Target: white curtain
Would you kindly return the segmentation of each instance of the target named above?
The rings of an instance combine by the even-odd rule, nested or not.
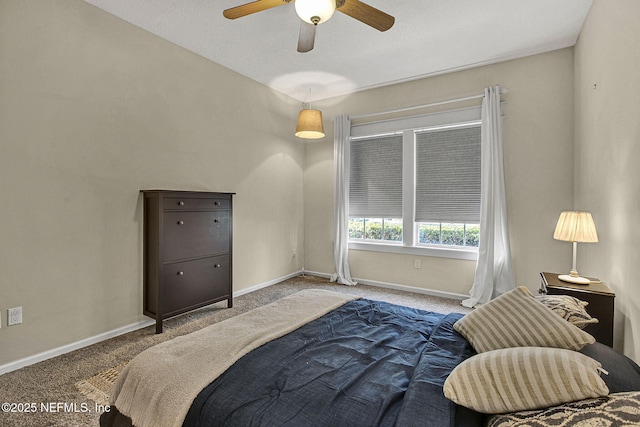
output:
[[[351,277],[350,269],[348,259],[348,233],[349,191],[349,142],[351,127],[351,122],[349,116],[345,115],[337,115],[334,120],[334,175],[335,179],[334,204],[334,249],[335,271],[331,278],[332,282],[353,286],[357,283]]]
[[[482,170],[481,175],[480,236],[479,247],[479,255],[475,273],[474,281],[470,294],[470,298],[463,301],[462,306],[471,307],[484,303],[514,288],[514,282],[511,263],[511,257],[507,223],[506,204],[503,164],[503,151],[500,97],[500,86],[486,88],[482,108],[481,155]]]

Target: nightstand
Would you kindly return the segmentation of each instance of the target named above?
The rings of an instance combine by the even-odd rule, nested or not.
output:
[[[615,293],[603,283],[598,283],[582,285],[565,282],[558,279],[558,274],[554,273],[540,272],[541,280],[541,286],[540,293],[545,293],[551,295],[568,295],[589,303],[586,309],[590,316],[599,319],[598,323],[588,325],[584,330],[592,335],[599,342],[611,347],[613,344],[613,328],[614,306]],[[591,280],[596,281],[599,279],[589,278]]]

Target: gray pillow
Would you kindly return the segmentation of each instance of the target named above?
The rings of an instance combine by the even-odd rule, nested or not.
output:
[[[539,301],[569,322],[582,329],[588,325],[594,323],[598,323],[598,319],[590,317],[586,309],[588,302],[582,301],[574,297],[566,295],[541,295],[534,297]]]
[[[600,375],[601,363],[578,352],[564,349],[536,347],[518,347],[491,351],[479,354],[465,360],[454,369],[445,382],[444,393],[447,398],[458,404],[482,413],[496,414],[543,408],[573,401],[609,395],[609,390]]]
[[[563,348],[574,350],[580,350],[584,345],[595,342],[594,337],[563,319],[535,298],[526,287],[520,286],[482,305],[464,316],[454,324],[454,328],[469,341],[478,353],[505,348],[526,346]]]

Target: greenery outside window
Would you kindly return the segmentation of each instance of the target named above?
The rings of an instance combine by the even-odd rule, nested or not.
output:
[[[402,218],[350,218],[349,223],[349,239],[360,239],[366,241],[393,242],[401,243],[403,238],[402,231]]]
[[[477,248],[479,244],[479,233],[480,229],[479,224],[433,223],[417,223],[418,235],[418,245],[447,245],[465,247],[473,247]]]

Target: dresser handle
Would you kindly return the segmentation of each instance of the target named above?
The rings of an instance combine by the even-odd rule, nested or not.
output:
[[[214,201],[214,205],[217,206],[221,205],[220,204],[220,202],[218,201]]]
[[[180,206],[184,206],[184,202],[183,201],[179,201],[177,204]]]
[[[214,219],[215,224],[216,223],[219,223],[221,221],[218,219]]]
[[[180,220],[181,221],[177,221],[178,226],[179,225],[183,225],[184,223],[184,221]]]
[[[219,264],[215,264],[214,266],[215,268],[219,268],[222,266]]]
[[[178,271],[177,275],[181,275],[180,276],[184,275],[184,272],[182,271]]]

